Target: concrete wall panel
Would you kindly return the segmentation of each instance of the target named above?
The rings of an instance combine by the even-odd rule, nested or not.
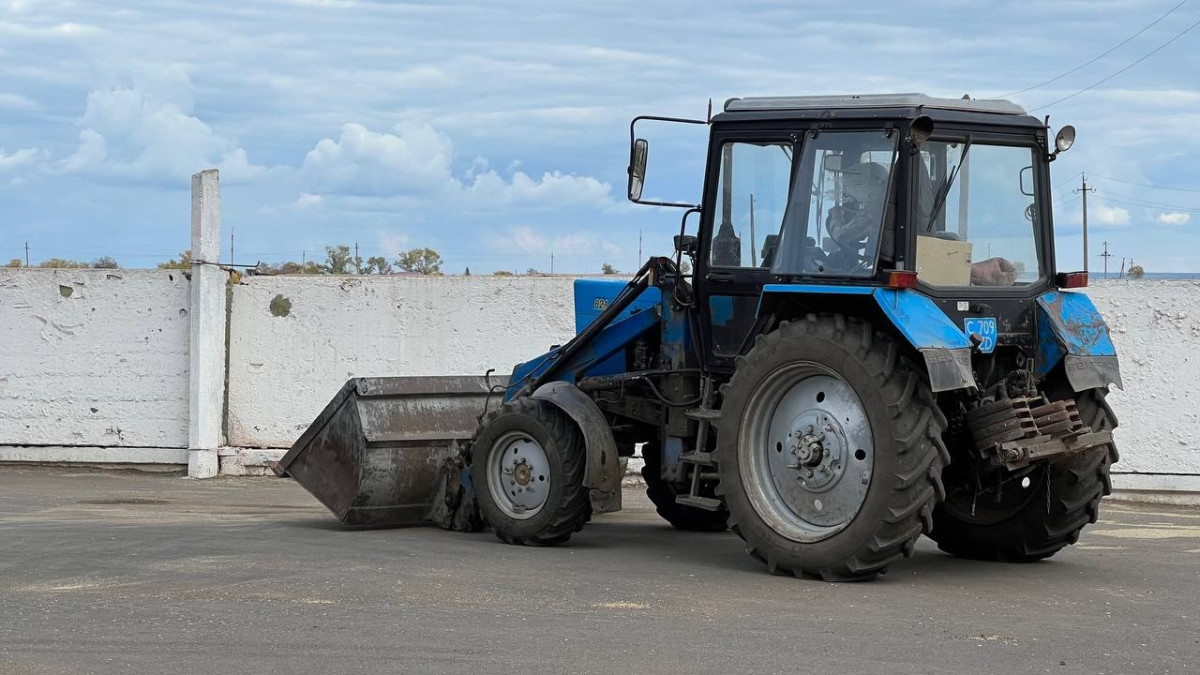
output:
[[[32,446],[187,447],[189,283],[180,271],[0,269],[0,445]]]
[[[573,336],[573,280],[569,278],[472,277],[253,277],[233,289],[230,349],[228,443],[248,447],[289,447],[348,378],[363,376],[409,376],[451,374],[482,374],[491,367],[504,376],[516,365]]]

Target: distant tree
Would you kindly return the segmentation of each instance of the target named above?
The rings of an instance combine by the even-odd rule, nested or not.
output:
[[[90,268],[89,264],[85,262],[75,261],[67,259],[55,258],[50,258],[39,263],[38,267],[42,268],[69,269]]]
[[[618,274],[619,270],[609,263],[606,262],[602,264],[602,273],[606,275],[611,275]]]
[[[23,267],[23,263],[21,259],[17,258],[12,258],[6,266],[9,268],[19,268]]]
[[[531,268],[533,267],[527,269],[526,276],[540,276],[542,273],[535,268]]]
[[[1141,279],[1145,276],[1145,271],[1143,267],[1139,265],[1134,265],[1129,268],[1128,273],[1128,277],[1131,279]]]
[[[351,254],[349,246],[345,245],[325,246],[326,260],[324,267],[325,271],[331,274],[342,275],[356,273],[357,271],[354,258]]]
[[[157,267],[160,269],[191,269],[192,265],[192,255],[190,250],[186,250],[181,252],[178,260],[173,259],[164,263],[160,263]]]
[[[464,276],[471,276],[471,273],[469,267],[467,267],[464,272]]]
[[[393,271],[391,263],[383,256],[372,256],[366,260],[366,266],[363,271],[364,274],[391,275]]]
[[[442,275],[441,267],[443,260],[438,252],[430,248],[416,248],[400,253],[395,265],[400,269],[407,272],[415,272],[427,275]]]
[[[497,270],[493,272],[493,276],[514,276],[513,272],[506,270]]]
[[[682,273],[686,275],[691,273],[692,269],[691,263],[687,260],[683,260],[680,269]]]
[[[326,274],[327,270],[321,265],[313,261],[306,261],[300,273],[304,274],[315,275]]]
[[[95,269],[118,269],[119,266],[116,260],[110,256],[103,256],[93,261],[91,267]]]

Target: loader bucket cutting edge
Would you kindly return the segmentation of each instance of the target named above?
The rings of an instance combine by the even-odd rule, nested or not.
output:
[[[504,385],[508,379],[477,376],[433,376],[425,377],[361,378],[349,379],[280,461],[271,466],[278,476],[293,478],[347,525],[374,527],[423,525],[434,502],[446,494],[438,488],[446,483],[456,455],[467,448],[489,397],[489,386]],[[496,393],[496,405],[503,396]]]

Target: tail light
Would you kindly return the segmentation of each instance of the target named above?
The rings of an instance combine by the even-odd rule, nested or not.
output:
[[[886,287],[894,289],[908,289],[915,288],[917,284],[917,273],[914,271],[898,270],[889,271],[886,283]]]
[[[1078,271],[1079,272],[1059,273],[1055,276],[1058,287],[1067,289],[1074,288],[1083,288],[1088,286],[1088,272]]]

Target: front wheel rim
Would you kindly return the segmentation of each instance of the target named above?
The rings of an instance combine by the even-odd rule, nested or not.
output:
[[[750,398],[743,415],[737,447],[743,485],[753,509],[773,531],[793,541],[808,543],[825,539],[848,527],[860,510],[869,490],[874,464],[874,446],[871,426],[861,399],[848,382],[832,370],[813,362],[794,362],[775,369],[763,379]]]
[[[488,487],[498,508],[511,518],[521,520],[531,518],[541,511],[546,502],[551,485],[550,464],[544,449],[539,441],[523,431],[511,431],[500,436],[491,446],[486,464]]]

